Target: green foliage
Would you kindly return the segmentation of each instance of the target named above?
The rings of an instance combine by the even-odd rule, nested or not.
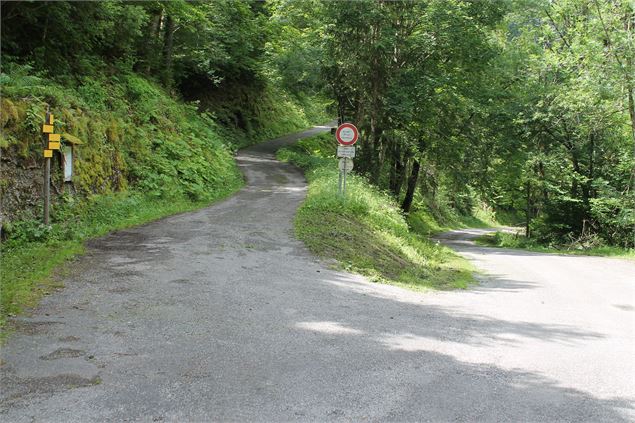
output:
[[[134,74],[126,74],[111,82],[88,79],[75,90],[67,89],[43,79],[39,79],[40,85],[22,85],[26,78],[16,79],[8,75],[5,94],[26,111],[23,120],[9,121],[4,132],[29,143],[40,130],[44,113],[41,97],[47,100],[58,119],[59,130],[87,141],[79,148],[75,163],[77,176],[76,186],[82,195],[123,190],[130,182],[137,189],[159,198],[185,195],[194,201],[205,200],[216,196],[215,190],[227,186],[233,186],[240,177],[231,157],[231,146],[229,140],[222,140],[218,134],[218,126],[207,116],[198,114],[195,108],[183,105],[172,99],[152,83]],[[13,97],[27,92],[32,96],[33,101]]]
[[[382,192],[368,183],[367,178],[351,174],[347,180],[347,195],[345,199],[337,195],[337,163],[334,157],[335,143],[329,134],[299,141],[296,145],[281,150],[278,155],[280,159],[289,161],[305,169],[309,185],[309,192],[306,200],[299,209],[295,224],[297,234],[314,253],[327,258],[336,258],[343,268],[361,273],[376,281],[396,284],[412,289],[440,289],[465,288],[472,281],[471,268],[467,262],[457,256],[448,249],[428,240],[422,235],[410,229],[402,213],[388,193]]]
[[[471,122],[480,109],[478,105],[480,91],[485,83],[489,60],[494,56],[495,49],[490,40],[490,30],[500,19],[503,10],[501,2],[429,1],[405,1],[385,2],[363,1],[351,3],[332,2],[325,5],[324,20],[329,24],[325,32],[326,78],[338,100],[340,119],[354,120],[361,130],[359,146],[360,171],[369,176],[372,182],[387,187],[398,200],[404,195],[403,210],[409,212],[423,160],[427,177],[439,178],[444,176],[425,168],[445,169],[446,179],[454,178],[451,188],[458,193],[466,185],[458,165],[470,160],[469,152],[473,126]],[[406,178],[412,181],[408,190]],[[382,179],[382,172],[389,174]]]
[[[500,142],[493,145],[497,160],[490,169],[497,188],[487,196],[502,205],[524,212],[530,236],[545,245],[560,244],[567,245],[574,239],[588,238],[591,234],[601,243],[624,246],[633,244],[635,199],[633,194],[633,145],[635,141],[635,106],[633,102],[633,56],[635,40],[632,36],[635,14],[632,3],[588,0],[564,0],[556,2],[525,2],[527,7],[513,11],[506,18],[506,26],[499,31],[500,42],[504,52],[497,61],[498,87],[506,87],[506,101],[492,106],[494,121],[501,120]]]
[[[64,76],[94,74],[95,70],[107,66],[110,60],[121,63],[125,62],[131,53],[136,39],[141,35],[141,29],[147,18],[143,6],[117,1],[106,1],[102,2],[51,2],[44,7],[40,4],[28,2],[2,4],[2,27],[3,55],[9,55],[25,59],[32,62],[39,68]]]
[[[11,244],[25,244],[30,242],[43,241],[49,237],[52,231],[52,227],[45,225],[39,220],[30,219],[28,220],[20,221],[13,223],[9,222],[3,226],[3,235],[9,239]]]
[[[454,214],[466,215],[481,201],[515,221],[523,213],[530,236],[546,244],[565,243],[593,232],[602,243],[626,246],[635,243],[635,36],[635,10],[631,1],[565,0],[531,0],[514,2],[449,0],[389,1],[325,2],[322,8],[309,8],[323,27],[324,78],[337,101],[340,119],[354,121],[361,130],[356,167],[374,183],[389,190],[407,213],[420,202],[434,215],[436,203],[444,215],[450,207]]]
[[[561,244],[549,246],[538,242],[532,238],[528,238],[519,233],[499,232],[492,234],[484,235],[476,239],[476,243],[480,245],[506,248],[523,249],[538,252],[561,254],[566,254],[613,257],[623,258],[635,260],[635,250],[601,245],[601,240],[594,236],[583,239],[573,240],[567,244]]]

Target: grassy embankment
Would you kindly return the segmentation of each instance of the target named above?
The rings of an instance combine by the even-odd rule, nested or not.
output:
[[[293,146],[279,150],[278,158],[292,163],[304,169],[309,183],[309,190],[307,198],[298,211],[295,223],[296,233],[312,252],[322,257],[337,259],[343,269],[360,273],[375,281],[393,284],[416,290],[465,288],[474,281],[472,274],[474,270],[468,261],[458,256],[451,250],[428,239],[426,234],[417,232],[416,228],[411,228],[391,197],[372,186],[362,177],[350,174],[347,183],[347,198],[342,200],[337,193],[338,174],[333,136],[327,134],[301,140]]]
[[[87,78],[78,86],[63,86],[47,79],[31,75],[23,68],[13,74],[0,74],[3,86],[0,148],[10,164],[3,163],[3,173],[7,172],[7,166],[28,166],[41,160],[39,129],[44,117],[45,103],[49,104],[56,117],[56,132],[71,134],[84,142],[77,150],[75,165],[77,195],[60,195],[53,204],[50,228],[40,224],[40,210],[32,210],[10,222],[3,222],[3,241],[0,246],[0,338],[6,335],[6,318],[38,303],[39,298],[58,286],[53,274],[63,270],[65,262],[83,251],[83,241],[116,230],[140,224],[169,215],[202,207],[231,194],[242,186],[243,180],[233,160],[233,153],[238,147],[307,127],[309,123],[301,108],[279,93],[269,93],[256,108],[262,115],[253,116],[250,131],[220,127],[211,115],[198,113],[196,107],[176,101],[155,84],[133,73],[100,80]],[[3,196],[10,194],[9,178],[4,178],[0,187]]]
[[[622,248],[613,246],[586,246],[577,244],[573,244],[566,246],[545,246],[530,238],[526,238],[522,234],[518,234],[502,232],[495,232],[495,233],[484,235],[474,240],[479,245],[503,248],[521,249],[535,252],[556,254],[571,255],[602,256],[635,260],[635,250]]]

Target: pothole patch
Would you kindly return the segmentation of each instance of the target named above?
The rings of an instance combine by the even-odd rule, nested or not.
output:
[[[86,353],[82,350],[73,349],[69,348],[60,348],[46,355],[40,357],[40,359],[45,360],[54,360],[64,358],[75,358],[84,356]]]

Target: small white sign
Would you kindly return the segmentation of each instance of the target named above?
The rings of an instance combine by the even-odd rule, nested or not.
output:
[[[347,173],[353,170],[354,166],[353,161],[352,159],[342,158],[339,161],[339,169],[340,171],[344,171]]]
[[[351,159],[355,157],[355,147],[353,146],[338,146],[337,151],[337,157],[340,158],[346,157],[347,158],[351,158]]]
[[[355,138],[355,134],[354,131],[350,128],[343,128],[340,132],[340,136],[343,141],[347,142],[351,142]]]
[[[72,151],[73,151],[71,147],[65,147],[63,151],[63,156],[64,178],[64,182],[72,182],[73,170],[73,160]]]

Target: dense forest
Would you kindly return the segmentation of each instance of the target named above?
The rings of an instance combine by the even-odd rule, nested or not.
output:
[[[238,147],[334,118],[355,123],[361,131],[355,170],[399,201],[405,214],[423,208],[438,213],[470,214],[476,206],[489,208],[503,221],[525,225],[527,235],[545,244],[585,243],[631,247],[635,241],[635,9],[630,0],[558,0],[284,1],[215,1],[2,2],[2,80],[3,219],[17,221],[37,218],[39,187],[21,183],[20,178],[40,179],[30,172],[42,151],[36,136],[47,104],[57,111],[60,131],[85,142],[79,149],[77,194],[84,197],[130,190],[159,198],[185,197],[198,201],[217,197],[213,193],[240,184],[230,153]],[[60,193],[58,202],[72,201]],[[30,196],[15,190],[29,188]]]
[[[318,5],[324,50],[323,70],[326,81],[337,97],[341,117],[358,123],[362,130],[360,166],[369,179],[401,199],[405,213],[413,207],[434,207],[444,203],[461,212],[468,214],[478,200],[486,203],[499,213],[508,212],[524,220],[528,235],[545,243],[589,242],[633,246],[635,217],[634,164],[635,129],[634,88],[635,66],[635,13],[632,2],[599,0],[518,1],[329,2]]]

